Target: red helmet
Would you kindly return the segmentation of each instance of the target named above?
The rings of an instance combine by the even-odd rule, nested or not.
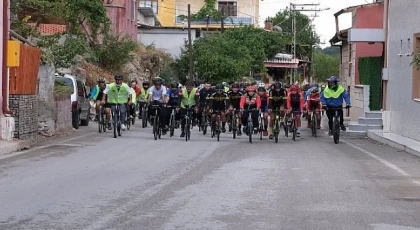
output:
[[[299,86],[295,84],[290,87],[290,91],[299,91]]]
[[[256,91],[256,87],[254,86],[248,86],[247,89],[248,93],[250,91],[254,91],[255,92]]]

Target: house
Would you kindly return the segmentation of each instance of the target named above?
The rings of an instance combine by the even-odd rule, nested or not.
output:
[[[137,40],[138,12],[139,0],[103,0],[105,6],[107,10],[107,14],[111,22],[111,29],[114,33],[119,34],[128,34],[133,40]]]
[[[349,93],[354,103],[349,115],[352,121],[358,120],[364,113],[369,111],[369,104],[373,109],[373,104],[365,103],[363,101],[365,97],[369,98],[369,93],[362,94],[369,91],[369,86],[360,86],[364,79],[361,80],[359,70],[359,59],[362,57],[382,57],[384,44],[383,25],[384,5],[382,1],[378,0],[374,3],[354,6],[343,9],[335,13],[336,27],[336,33],[330,41],[332,46],[339,46],[341,51],[341,62],[339,72],[339,76],[341,83]],[[352,13],[352,27],[342,30],[339,27],[339,16],[346,13]],[[377,99],[376,102],[380,102],[380,95],[376,95]],[[376,84],[380,85],[380,78]],[[325,75],[325,78],[330,77]]]
[[[385,23],[386,45],[385,59],[382,80],[383,78],[383,111],[384,131],[388,131],[401,136],[420,141],[420,72],[416,67],[412,65],[414,53],[418,53],[420,46],[420,20],[418,20],[420,9],[420,1],[416,0],[406,0],[402,1],[392,0],[385,0],[385,13],[384,21]]]

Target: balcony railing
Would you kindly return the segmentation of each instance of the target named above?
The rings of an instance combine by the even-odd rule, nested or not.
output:
[[[224,20],[224,24],[227,25],[251,25],[252,23],[252,18],[250,17],[229,17]],[[207,19],[203,19],[199,20],[195,20],[191,21],[191,24],[200,25],[206,25],[207,23]],[[209,18],[208,24],[210,25],[221,24],[221,20],[216,20],[212,18]],[[176,16],[176,24],[183,24],[184,22],[184,18],[181,16]]]

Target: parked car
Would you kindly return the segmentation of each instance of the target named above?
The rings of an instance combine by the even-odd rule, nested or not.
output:
[[[89,97],[85,85],[82,81],[78,80],[72,75],[66,74],[62,76],[56,76],[55,81],[59,81],[64,83],[72,89],[71,99],[72,105],[72,124],[75,129],[79,129],[79,125],[88,126],[90,119],[90,113],[91,105],[89,101]]]

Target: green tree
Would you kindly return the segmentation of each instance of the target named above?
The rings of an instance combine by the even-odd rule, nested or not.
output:
[[[314,78],[318,81],[323,81],[330,76],[339,76],[340,58],[338,55],[331,56],[333,55],[327,55],[322,52],[323,51],[317,50],[316,50],[314,54],[313,67],[312,65],[313,70],[313,74]]]

